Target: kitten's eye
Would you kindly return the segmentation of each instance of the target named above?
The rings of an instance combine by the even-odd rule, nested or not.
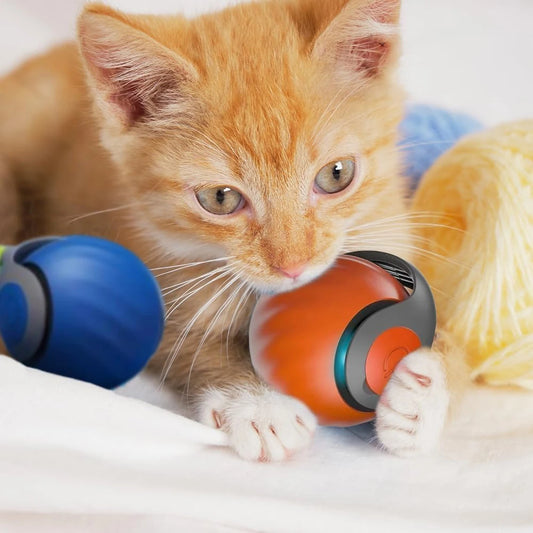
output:
[[[321,169],[315,180],[315,185],[319,192],[330,194],[336,193],[341,191],[348,187],[353,180],[356,174],[356,162],[352,159],[344,159],[330,163]]]
[[[196,196],[201,206],[207,211],[216,215],[228,215],[234,213],[244,205],[244,201],[243,196],[239,192],[227,187],[213,187],[196,192]]]

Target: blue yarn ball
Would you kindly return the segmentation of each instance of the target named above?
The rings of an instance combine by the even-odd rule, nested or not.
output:
[[[416,188],[420,179],[439,156],[449,149],[463,136],[478,131],[483,128],[482,124],[474,118],[466,114],[450,111],[433,106],[416,104],[408,107],[406,116],[400,125],[400,140],[399,145],[403,153],[404,173],[409,179],[412,189]]]

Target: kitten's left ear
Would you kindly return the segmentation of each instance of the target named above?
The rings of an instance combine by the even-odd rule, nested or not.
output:
[[[335,72],[351,79],[371,79],[381,74],[390,63],[399,45],[398,40],[398,25],[400,9],[400,0],[350,0],[337,15],[316,38],[312,48],[312,57],[323,62],[329,63]]]
[[[129,17],[104,5],[93,4],[86,6],[78,21],[78,32],[80,49],[96,99],[106,118],[117,118],[121,124],[127,127],[140,123],[164,124],[167,119],[180,120],[186,115],[193,99],[191,95],[194,84],[198,78],[197,70],[187,60],[161,44],[152,37],[139,28],[134,17]]]

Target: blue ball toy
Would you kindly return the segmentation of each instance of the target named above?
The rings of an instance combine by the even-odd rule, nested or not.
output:
[[[409,106],[405,117],[400,126],[400,141],[399,145],[403,153],[404,173],[410,180],[411,188],[415,189],[420,179],[431,166],[438,157],[449,149],[463,136],[478,131],[484,126],[474,118],[466,114],[448,111],[434,106],[417,104]]]
[[[136,375],[145,365],[160,343],[164,326],[164,306],[158,285],[151,273],[138,257],[120,245],[101,239],[84,236],[36,239],[15,246],[2,249],[0,268],[0,332],[10,355],[31,367],[93,383],[108,388],[117,387]]]

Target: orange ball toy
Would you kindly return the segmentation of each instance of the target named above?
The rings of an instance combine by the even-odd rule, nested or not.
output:
[[[407,263],[394,256],[377,252],[362,252],[356,256],[344,256],[338,259],[335,265],[318,279],[293,291],[260,298],[252,315],[249,333],[252,363],[258,375],[277,390],[302,400],[315,414],[322,425],[349,426],[368,421],[374,417],[375,404],[394,368],[403,357],[423,344],[431,345],[435,328],[435,309],[429,288],[419,272]],[[387,268],[396,278],[375,262],[362,258],[366,253],[370,257],[384,257],[389,267],[397,260],[403,268]],[[414,299],[399,280],[408,280],[407,287],[417,287],[418,296]]]

